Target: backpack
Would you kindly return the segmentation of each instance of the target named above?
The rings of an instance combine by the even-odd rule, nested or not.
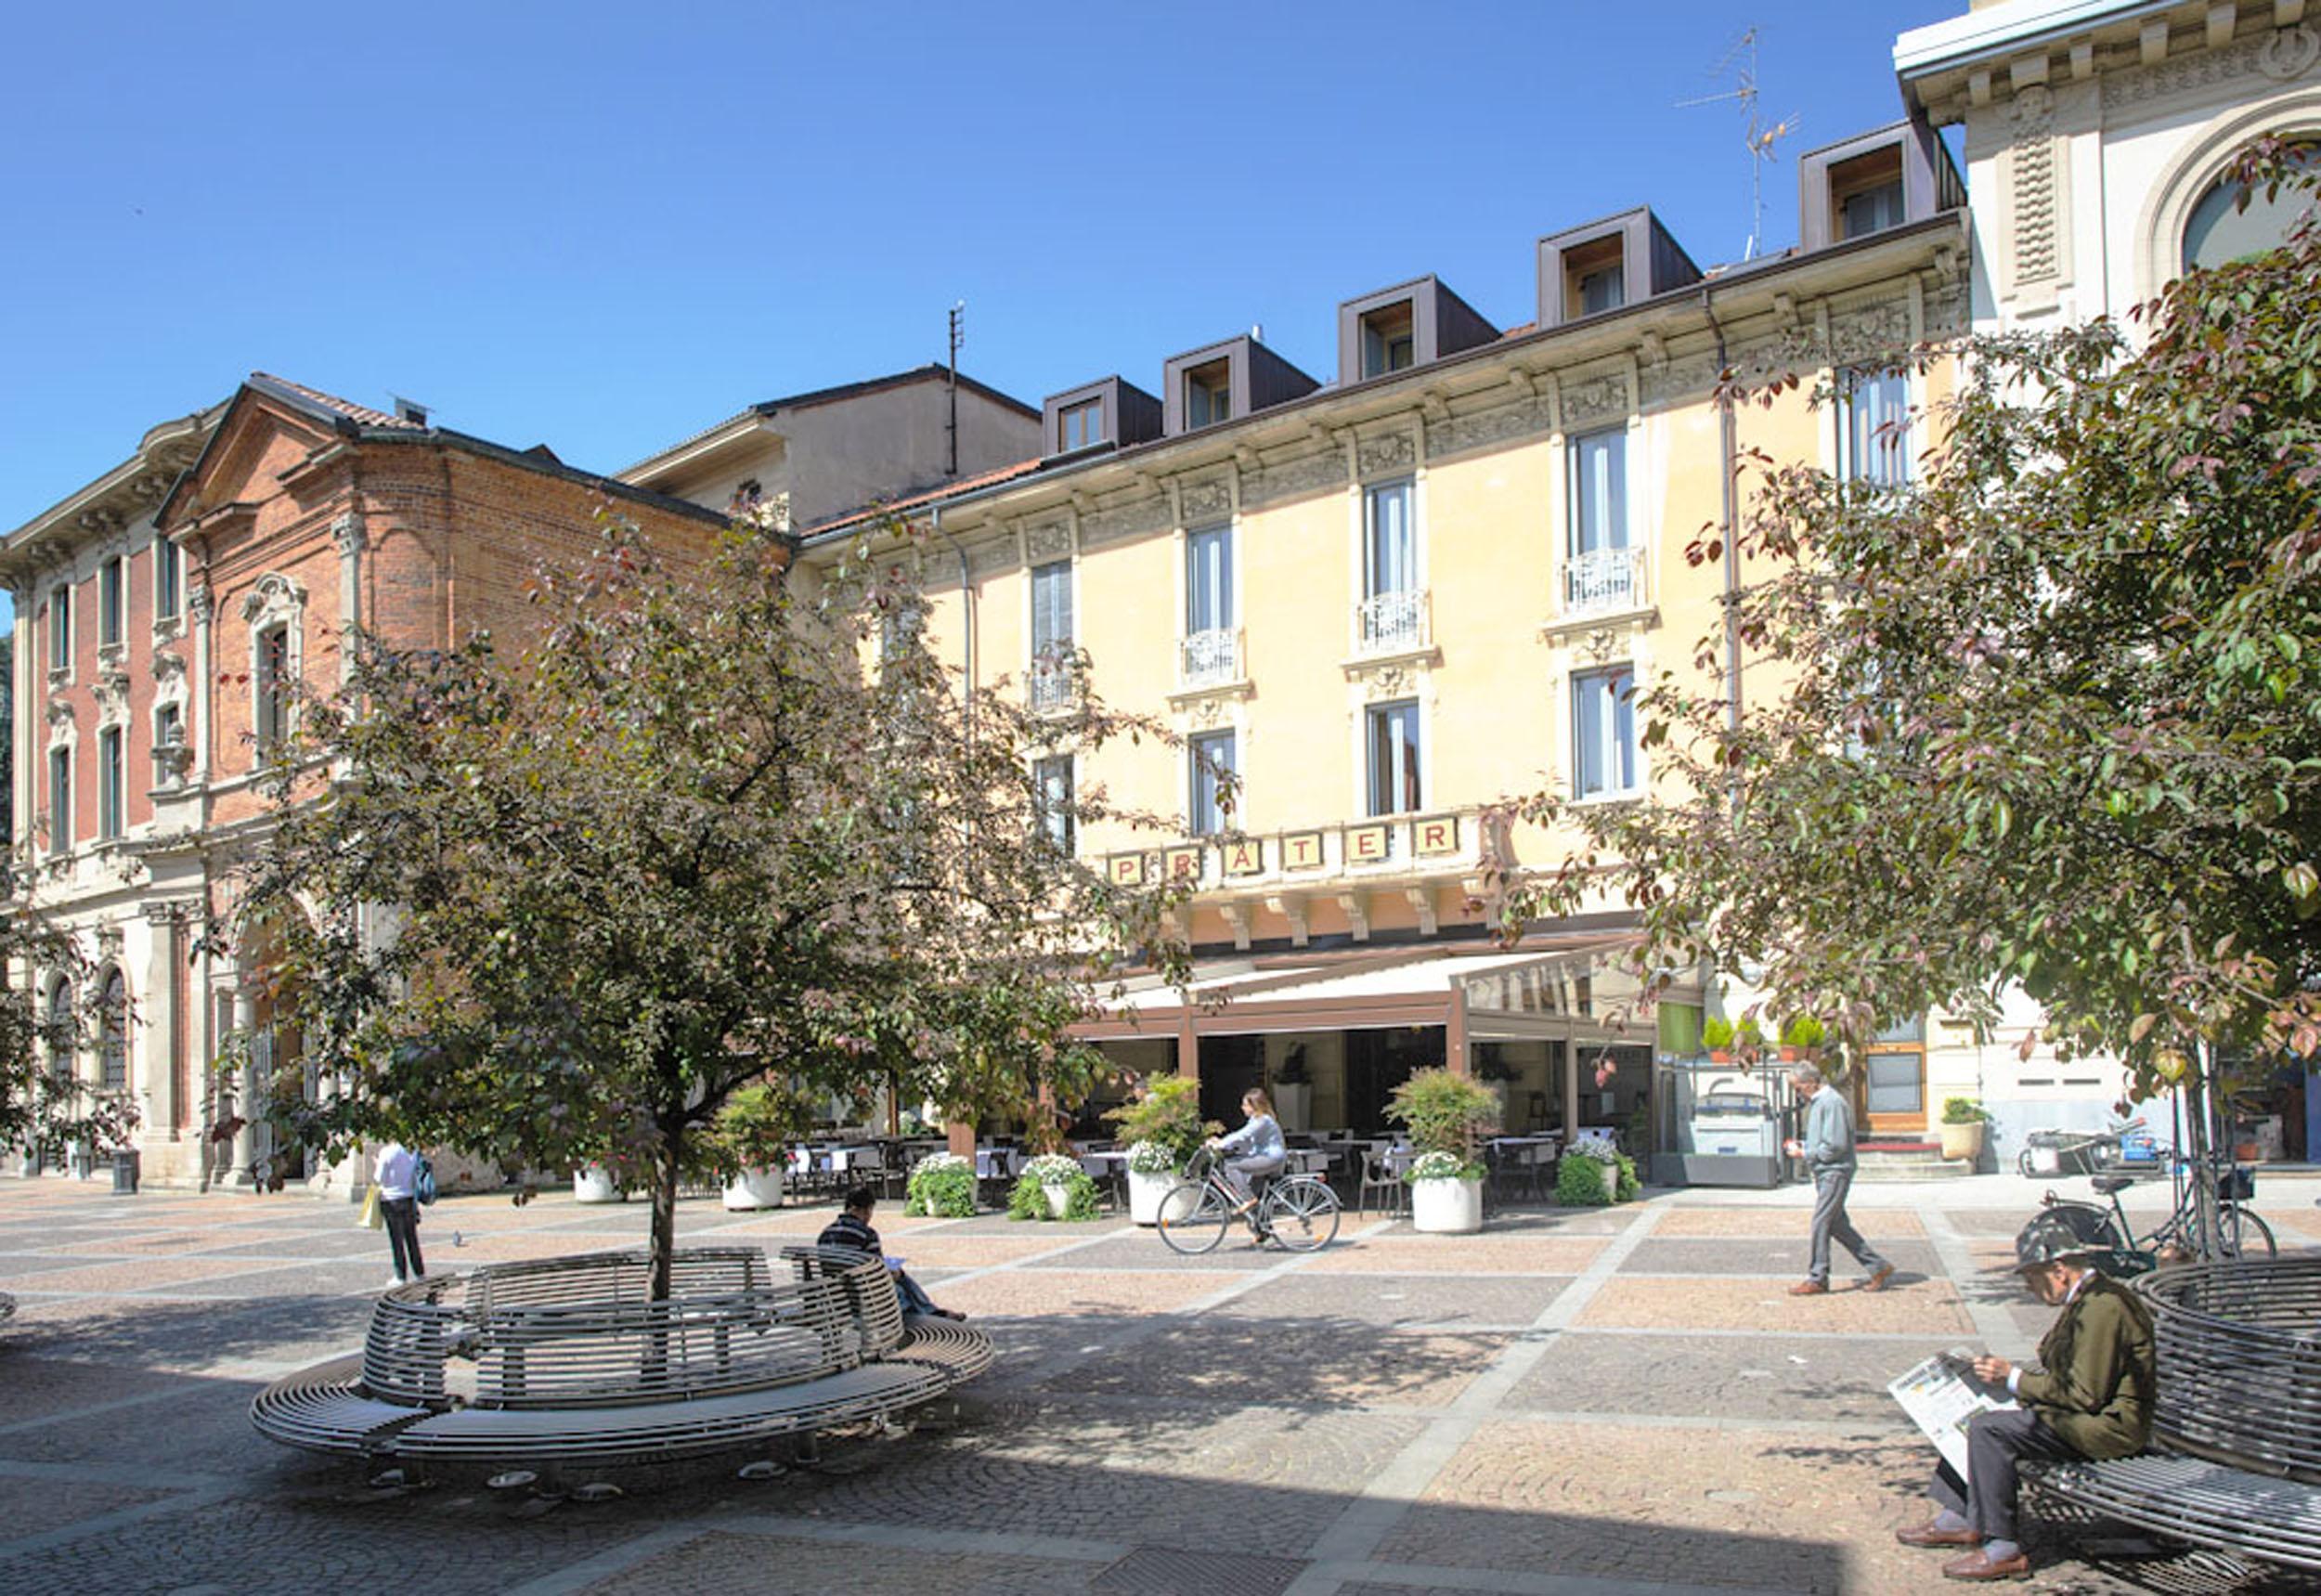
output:
[[[414,1153],[413,1157],[412,1186],[413,1194],[419,1203],[429,1206],[435,1201],[438,1194],[434,1174],[431,1162],[425,1156]]]

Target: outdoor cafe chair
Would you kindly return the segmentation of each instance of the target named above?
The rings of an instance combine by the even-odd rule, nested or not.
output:
[[[1390,1168],[1388,1157],[1385,1153],[1365,1149],[1361,1154],[1361,1173],[1357,1189],[1356,1212],[1368,1212],[1371,1194],[1376,1191],[1383,1197],[1380,1211],[1390,1213],[1401,1213],[1407,1195],[1406,1183]]]

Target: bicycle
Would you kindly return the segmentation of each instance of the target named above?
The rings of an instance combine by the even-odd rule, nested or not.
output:
[[[1185,1179],[1161,1198],[1157,1226],[1164,1244],[1183,1256],[1206,1254],[1220,1244],[1236,1217],[1241,1200],[1223,1173],[1221,1161],[1211,1148],[1195,1152]],[[1341,1207],[1337,1196],[1320,1176],[1303,1174],[1275,1175],[1245,1219],[1257,1244],[1271,1240],[1296,1253],[1316,1251],[1333,1240],[1339,1228]]]
[[[2125,1138],[2145,1129],[2145,1121],[2139,1117],[2115,1125],[2104,1133],[2085,1133],[2051,1130],[2030,1132],[2016,1160],[2018,1172],[2025,1176],[2098,1174],[2113,1170],[2126,1161]]]
[[[2139,1239],[2126,1215],[2119,1194],[2139,1183],[2132,1174],[2102,1174],[2091,1179],[2096,1193],[2109,1200],[2108,1205],[2061,1197],[2050,1189],[2042,1200],[2045,1211],[2059,1215],[2076,1235],[2107,1255],[2097,1265],[2114,1276],[2142,1274],[2158,1267],[2162,1253],[2173,1250],[2198,1256],[2204,1250],[2195,1242],[2196,1190],[2192,1181],[2180,1181],[2173,1213],[2155,1228]],[[2232,1165],[2222,1172],[2217,1187],[2220,1254],[2224,1259],[2277,1255],[2277,1244],[2268,1224],[2246,1204],[2253,1196],[2254,1171]]]

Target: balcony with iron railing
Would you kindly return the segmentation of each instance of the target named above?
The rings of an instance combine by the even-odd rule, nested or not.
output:
[[[1589,551],[1570,556],[1565,564],[1562,611],[1567,615],[1611,613],[1643,608],[1648,603],[1641,548],[1613,547]]]
[[[1078,682],[1072,659],[1067,655],[1044,655],[1033,660],[1027,677],[1027,692],[1030,707],[1036,713],[1052,713],[1069,710],[1078,702]]]
[[[1355,613],[1355,649],[1357,656],[1389,655],[1424,652],[1433,646],[1428,589],[1406,589],[1382,591],[1358,602]]]
[[[1242,637],[1238,628],[1218,628],[1193,632],[1180,639],[1179,691],[1193,691],[1227,685],[1242,680]]]

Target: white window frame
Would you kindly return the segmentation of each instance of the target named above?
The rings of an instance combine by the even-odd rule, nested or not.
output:
[[[1428,787],[1429,739],[1424,702],[1415,696],[1364,705],[1360,723],[1362,784],[1361,807],[1367,818],[1381,819],[1425,812]],[[1417,799],[1410,807],[1378,808],[1380,772],[1374,759],[1377,752],[1377,728],[1384,716],[1404,711],[1408,713],[1412,721]]]
[[[1635,724],[1634,690],[1640,673],[1634,660],[1625,660],[1572,671],[1568,681],[1567,695],[1572,767],[1571,783],[1575,801],[1615,801],[1639,796],[1647,786],[1640,736]],[[1627,679],[1628,690],[1626,700],[1629,733],[1625,748],[1628,785],[1605,785],[1591,788],[1586,785],[1585,718],[1582,711],[1583,694],[1592,683],[1622,676]],[[1616,727],[1622,698],[1616,688],[1604,694],[1611,727]],[[1610,757],[1617,751],[1617,742],[1607,740],[1600,752]],[[1606,776],[1617,775],[1610,767],[1618,761],[1606,758]]]
[[[1842,482],[1874,487],[1906,487],[1913,480],[1915,465],[1914,451],[1916,383],[1906,369],[1848,372],[1843,378],[1843,391],[1836,410],[1836,474]],[[1883,389],[1890,383],[1897,389],[1902,424],[1891,443],[1876,444],[1883,456],[1880,473],[1862,474],[1856,441],[1856,395],[1866,383]]]
[[[1203,746],[1222,744],[1229,755],[1223,770],[1238,784],[1242,775],[1239,763],[1239,728],[1226,728],[1195,733],[1186,740],[1186,816],[1188,836],[1200,837],[1220,835],[1233,828],[1225,812],[1220,809],[1211,817],[1211,824],[1202,824],[1202,785],[1205,768],[1215,761],[1203,761]],[[1233,813],[1237,815],[1245,809],[1241,795],[1237,793]],[[1216,807],[1213,786],[1209,796],[1211,808]]]

